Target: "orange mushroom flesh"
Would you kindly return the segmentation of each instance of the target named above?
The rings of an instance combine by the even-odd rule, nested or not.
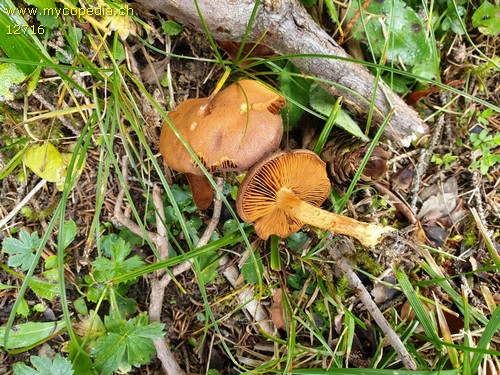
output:
[[[176,110],[169,114],[169,118],[178,132],[191,148],[207,171],[211,173],[230,171],[244,171],[264,157],[277,149],[283,134],[282,119],[278,112],[286,103],[285,99],[258,81],[250,80],[242,80],[231,85],[208,98],[187,100],[181,103]],[[204,173],[169,125],[164,123],[160,137],[160,151],[166,164],[176,171],[187,174],[192,190],[194,185],[201,190],[210,189],[209,196],[211,198],[211,186],[207,179],[202,177],[197,178],[189,175],[204,176]],[[204,208],[208,197],[204,191],[204,203],[198,204],[194,193],[195,202],[200,209],[208,208],[212,200],[208,198],[208,206]]]
[[[237,198],[237,212],[244,221],[253,223],[256,233],[263,239],[267,239],[272,233],[281,237],[287,237],[302,228],[306,224],[356,238],[363,246],[372,247],[381,241],[384,234],[391,232],[393,228],[363,222],[318,208],[325,200],[330,190],[330,182],[327,176],[325,163],[314,153],[308,150],[299,149],[289,152],[282,152],[274,154],[257,164],[250,170],[240,186]]]

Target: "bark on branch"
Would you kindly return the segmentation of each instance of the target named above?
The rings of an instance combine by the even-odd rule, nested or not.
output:
[[[261,42],[280,55],[300,54],[316,54],[329,56],[350,57],[329,35],[316,24],[303,7],[294,0],[264,0],[260,4],[248,38],[248,42],[257,42],[265,35]],[[344,97],[344,102],[351,111],[366,118],[375,86],[375,77],[361,65],[333,58],[313,57],[293,58],[294,64],[305,74],[310,75],[333,82],[333,84],[324,86],[332,95]],[[375,102],[374,123],[378,126],[388,114],[392,112],[392,116],[385,131],[386,137],[403,146],[408,147],[412,141],[428,131],[428,127],[410,107],[385,84],[379,80]],[[214,39],[224,41],[241,41],[247,28],[255,4],[255,0],[198,0],[199,7],[205,21]],[[204,31],[194,0],[135,0],[145,8],[152,9],[167,14],[187,26]]]

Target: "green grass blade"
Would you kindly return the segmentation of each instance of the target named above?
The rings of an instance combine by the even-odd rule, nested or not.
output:
[[[435,324],[430,318],[429,314],[424,308],[422,302],[418,297],[415,290],[410,282],[407,275],[401,270],[396,270],[396,276],[404,294],[405,294],[411,306],[414,311],[416,316],[423,328],[427,336],[427,339],[434,344],[435,347],[440,351],[442,347],[441,341],[439,337],[437,332],[437,328]]]
[[[487,349],[490,343],[492,338],[500,331],[500,305],[497,305],[496,309],[491,316],[489,321],[485,328],[477,345],[477,349]],[[485,354],[480,353],[476,353],[473,358],[471,364],[471,374],[477,373],[480,364]]]
[[[313,151],[318,155],[320,155],[325,144],[329,137],[341,108],[341,102],[343,101],[339,97],[335,102],[332,109],[331,113],[326,122],[320,134],[319,138],[315,147]]]

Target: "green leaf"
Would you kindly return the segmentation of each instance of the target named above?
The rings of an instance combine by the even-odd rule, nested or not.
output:
[[[13,100],[14,96],[10,90],[11,87],[20,83],[26,78],[26,75],[19,69],[17,65],[4,63],[0,65],[0,101]]]
[[[24,297],[23,299],[22,297],[21,302],[18,307],[16,313],[21,316],[27,318],[30,312],[30,311],[29,307]]]
[[[427,36],[425,27],[420,18],[414,10],[406,5],[403,0],[371,1],[364,12],[364,17],[359,17],[353,29],[353,35],[355,39],[369,44],[376,57],[381,57],[386,49],[385,45],[388,37],[390,38],[386,56],[389,61],[397,62],[401,61],[407,66],[413,66],[412,72],[426,78],[431,78],[436,75],[433,62],[433,57],[431,42]],[[350,20],[359,10],[358,2],[353,2],[347,16]],[[365,22],[365,29],[363,25],[363,18]]]
[[[309,237],[306,233],[299,231],[289,236],[286,240],[288,247],[292,250],[297,252],[300,251],[308,239]]]
[[[253,256],[251,255],[247,258],[245,262],[241,268],[241,273],[246,281],[251,284],[256,284],[261,280],[264,270],[262,260],[259,255],[258,251],[254,251]]]
[[[13,326],[9,333],[9,339],[8,346],[4,349],[23,348],[32,346],[42,341],[47,339],[52,335],[60,331],[67,326],[63,320],[58,322],[29,322]],[[5,334],[5,328],[0,326],[0,347],[2,347]]]
[[[167,21],[162,24],[162,28],[165,33],[170,36],[175,36],[179,34],[182,30],[182,26],[176,22],[171,20]]]
[[[63,191],[68,167],[72,157],[72,153],[60,153],[54,145],[49,142],[45,142],[42,144],[35,144],[30,146],[27,150],[24,156],[24,164],[40,177],[45,179],[51,182],[55,182],[58,190]],[[83,163],[80,169],[73,171],[77,174],[80,174],[84,167],[85,163]]]
[[[320,86],[314,83],[311,88],[310,104],[312,108],[324,116],[329,117],[335,104],[335,99],[326,91]],[[341,109],[338,114],[335,120],[336,125],[342,128],[351,134],[365,141],[369,141],[369,139],[363,132],[357,123],[351,118],[347,112]],[[333,129],[332,133],[334,133]]]
[[[495,36],[500,34],[500,5],[494,5],[487,1],[485,1],[477,8],[472,17],[472,25],[477,28],[482,34],[487,35],[491,35]]]
[[[20,270],[27,271],[30,267],[35,258],[34,250],[37,250],[41,243],[41,239],[38,237],[38,233],[34,232],[30,234],[24,230],[20,230],[20,239],[9,238],[5,238],[2,243],[2,252],[9,254],[8,264],[9,267],[20,267]]]
[[[311,84],[311,80],[296,76],[302,72],[289,61],[288,61],[285,66],[279,74],[279,85],[282,92],[287,99],[287,104],[284,110],[281,111],[285,128],[289,129],[293,127],[304,113],[304,109],[300,106],[306,107],[309,100],[309,95]]]
[[[63,178],[65,168],[61,154],[54,145],[49,142],[45,142],[42,144],[35,144],[29,147],[24,156],[24,161],[27,167],[40,177],[45,179],[50,182],[60,182]]]
[[[90,356],[85,353],[81,351],[82,345],[82,341],[78,335],[75,335],[75,340],[71,339],[68,346],[69,352],[68,358],[71,362],[74,369],[77,369],[77,375],[86,374],[96,374],[92,370],[92,362]],[[102,323],[99,317],[97,315],[97,321]]]
[[[0,36],[0,47],[10,59],[30,62],[38,64],[41,60],[50,61],[47,56],[42,53],[43,47],[36,35],[31,35],[31,30],[23,18],[16,12],[11,12],[16,8],[11,0],[4,0],[0,2]],[[36,64],[31,65],[19,63],[17,67],[26,74],[31,74],[36,67]],[[15,26],[19,27],[21,26],[28,27],[27,33],[21,33],[17,34],[13,32]]]
[[[79,298],[73,301],[73,305],[76,311],[80,314],[84,316],[88,315],[89,313],[89,311],[86,302],[85,303],[85,298],[81,297],[83,298]]]
[[[34,276],[30,280],[28,284],[33,291],[40,297],[44,298],[52,302],[59,294],[58,273],[58,269],[52,269],[47,271],[46,271],[39,276],[43,276],[43,278]]]
[[[216,251],[210,251],[198,257],[198,260],[201,271],[201,277],[204,284],[208,283],[214,280],[218,275],[217,271],[219,266],[219,262],[218,255]]]
[[[63,249],[65,249],[72,243],[76,236],[78,232],[77,229],[76,224],[73,220],[69,220],[64,222],[64,232],[63,245]]]
[[[92,354],[96,357],[95,366],[102,374],[106,375],[118,370],[124,372],[128,372],[133,367],[138,367],[149,362],[151,355],[156,353],[153,340],[158,339],[164,336],[163,329],[165,325],[158,323],[148,323],[148,317],[145,313],[128,320],[125,324],[122,322],[107,322],[106,326],[110,331],[104,336],[97,339],[95,347]]]
[[[59,20],[58,22],[56,8],[54,0],[25,0],[25,3],[37,7],[37,20],[39,20],[41,24],[49,29],[56,28],[59,24]]]
[[[59,293],[59,288],[58,283],[46,281],[37,277],[32,277],[29,282],[30,287],[39,297],[44,298],[52,302]],[[58,270],[53,270],[56,271]]]
[[[94,268],[93,274],[97,282],[104,282],[110,280],[117,276],[122,275],[139,268],[146,264],[136,255],[126,259],[131,251],[130,245],[119,237],[116,241],[112,242],[110,247],[111,253],[111,259],[100,256],[91,263]]]
[[[191,192],[189,186],[185,185],[181,186],[175,184],[171,187],[172,195],[175,200],[181,211],[191,213],[197,211],[196,205],[193,202]]]
[[[71,364],[68,360],[57,353],[52,361],[47,357],[31,356],[30,360],[32,364],[37,370],[34,370],[23,363],[19,362],[13,366],[14,374],[15,375],[72,375],[74,372]]]

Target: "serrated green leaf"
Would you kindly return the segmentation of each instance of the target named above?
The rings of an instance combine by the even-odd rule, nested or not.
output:
[[[26,318],[29,315],[30,311],[29,307],[24,297],[23,299],[22,297],[21,302],[18,307],[16,312],[17,314]]]
[[[20,362],[13,364],[13,371],[14,375],[39,375],[39,373],[35,370],[29,367],[25,364],[21,362]]]
[[[93,274],[97,282],[105,282],[117,276],[122,275],[141,267],[146,264],[136,255],[126,259],[131,251],[130,245],[121,238],[118,238],[114,241],[110,238],[111,244],[109,245],[111,253],[111,259],[106,258],[103,256],[99,256],[96,260],[91,263],[94,268]]]
[[[54,357],[52,361],[47,357],[31,356],[30,359],[32,365],[37,369],[35,370],[22,363],[16,363],[13,368],[14,370],[14,375],[25,375],[29,374],[38,375],[72,375],[74,372],[71,364],[68,360],[57,353]]]
[[[10,64],[4,63],[0,65],[0,101],[13,100],[14,96],[10,90],[12,86],[21,83],[27,76],[14,64]]]
[[[111,325],[108,318],[106,325],[108,329],[113,327],[114,332],[109,332],[101,338],[97,339],[93,354],[96,359],[95,366],[104,375],[110,374],[116,370],[125,371],[129,371],[132,366],[138,367],[149,362],[151,357],[156,351],[152,340],[161,338],[164,334],[163,329],[165,325],[158,323],[148,323],[148,319],[146,313],[129,320],[124,324],[121,321]]]
[[[111,246],[112,258],[114,262],[123,262],[128,255],[130,254],[131,250],[131,248],[129,244],[119,237]]]
[[[37,277],[32,277],[29,282],[30,288],[40,297],[48,300],[52,302],[59,293],[59,287],[57,283],[45,281]]]
[[[38,237],[38,233],[34,232],[30,234],[24,230],[20,230],[20,239],[9,238],[5,238],[2,243],[2,252],[9,254],[8,265],[10,267],[17,267],[26,272],[30,267],[35,257],[34,251],[37,250],[41,243],[41,239]]]
[[[310,105],[314,110],[327,117],[329,117],[335,104],[335,99],[319,85],[315,84],[311,86]],[[363,132],[357,123],[351,118],[347,112],[341,109],[338,114],[335,120],[335,124],[342,128],[351,134],[365,141],[369,141],[369,139]],[[336,130],[332,130],[333,135]]]
[[[495,36],[500,34],[500,5],[494,5],[487,1],[485,1],[477,8],[472,17],[472,26],[478,28],[481,33],[485,35],[491,35]]]
[[[46,339],[55,333],[59,332],[66,327],[66,323],[63,320],[58,322],[31,322],[20,324],[13,326],[9,333],[9,341],[6,349],[20,348],[24,348],[32,346]],[[5,334],[5,327],[0,327],[0,347],[3,347],[3,342]]]

